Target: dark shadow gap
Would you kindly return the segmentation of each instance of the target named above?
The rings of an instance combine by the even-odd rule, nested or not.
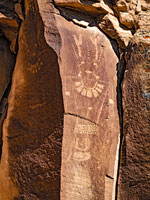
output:
[[[1,132],[0,137],[0,160],[1,162],[2,153],[3,141],[2,136],[3,138],[3,129],[2,131],[3,127],[3,123],[6,118],[7,114],[7,110],[8,106],[7,100],[10,90],[11,86],[11,82],[10,82],[4,93],[4,94],[0,103],[0,108],[2,104],[3,107],[4,105],[4,112],[2,113],[0,113],[0,134]]]
[[[124,51],[121,57],[120,61],[117,66],[117,105],[119,118],[120,128],[120,141],[119,152],[118,165],[117,178],[116,185],[115,200],[119,199],[118,198],[118,191],[119,175],[120,169],[122,162],[121,164],[122,160],[125,164],[126,160],[125,158],[126,156],[126,149],[122,148],[125,147],[125,143],[123,132],[123,112],[122,95],[122,83],[124,78],[124,74],[126,67],[125,55],[125,51]],[[124,157],[123,155],[124,153]]]
[[[11,77],[10,82],[9,82],[7,87],[6,90],[5,90],[0,102],[0,109],[5,103],[4,108],[5,109],[4,113],[0,113],[0,163],[1,161],[2,154],[3,140],[3,123],[7,116],[8,103],[5,102],[9,100],[7,100],[11,89],[12,81],[12,77],[16,62],[17,55],[18,51],[18,34],[17,36],[15,50],[15,54],[11,52],[13,57],[14,57],[14,63],[13,68],[10,72],[9,76]],[[8,40],[5,35],[4,30],[3,32],[2,27],[0,27],[0,34],[1,38],[5,39],[8,43],[9,48],[11,44],[11,41]],[[19,24],[18,28],[18,32],[19,34],[20,24],[21,26],[21,21],[19,19],[15,19],[18,20]],[[23,0],[21,4],[22,5],[23,13],[24,11],[24,0]],[[5,4],[5,1],[4,2]]]

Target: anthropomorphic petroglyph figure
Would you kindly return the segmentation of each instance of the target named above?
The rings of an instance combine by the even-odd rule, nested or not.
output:
[[[105,65],[103,43],[99,38],[95,38],[89,37],[89,39],[84,38],[82,34],[76,35],[71,36],[68,40],[72,40],[72,49],[73,55],[72,60],[75,65],[71,67],[66,65],[65,68],[66,73],[65,84],[65,94],[66,108],[70,110],[70,103],[72,104],[71,108],[73,113],[74,113],[78,116],[73,118],[71,121],[72,125],[72,132],[70,128],[67,131],[68,137],[71,137],[71,141],[67,145],[70,151],[66,154],[64,154],[66,157],[66,169],[68,169],[68,175],[66,181],[70,180],[66,185],[65,190],[68,191],[67,196],[64,197],[65,200],[69,200],[72,198],[71,190],[74,195],[74,198],[78,200],[83,199],[84,195],[84,199],[92,200],[93,198],[98,199],[98,194],[94,188],[96,183],[93,181],[97,178],[90,169],[93,165],[97,172],[98,172],[96,176],[100,176],[104,173],[101,167],[102,158],[100,158],[101,152],[107,151],[102,143],[99,132],[103,132],[103,139],[108,136],[108,131],[106,128],[106,124],[104,121],[104,116],[108,119],[108,109],[107,105],[109,101],[107,94],[108,88],[108,79],[106,70]],[[70,167],[73,170],[69,176],[69,171]],[[84,190],[88,192],[83,195]],[[99,155],[95,152],[99,151]],[[96,144],[99,140],[99,145]],[[99,181],[99,188],[100,186],[100,179]],[[79,173],[80,171],[85,173]],[[104,190],[101,187],[100,190]],[[103,115],[103,118],[100,116]],[[75,173],[74,168],[76,171]]]

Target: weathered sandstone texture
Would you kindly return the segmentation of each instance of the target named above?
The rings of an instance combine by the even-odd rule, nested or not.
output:
[[[150,47],[149,26],[147,22],[150,17],[148,14],[141,13],[139,19],[138,23],[140,28],[135,35],[130,44],[127,50],[126,61],[126,68],[124,78],[122,92],[123,90],[123,112],[124,110],[123,119],[123,133],[124,137],[123,138],[122,149],[124,150],[122,153],[122,159],[123,159],[121,163],[118,190],[118,199],[125,200],[131,199],[135,200],[139,199],[142,200],[146,200],[150,199],[150,151],[149,153],[150,145],[150,137],[149,133],[150,129],[150,62]]]
[[[15,69],[13,75],[12,86],[8,101],[8,108],[7,117],[4,123],[3,130],[3,144],[0,168],[0,200],[17,199],[49,199],[58,200],[60,191],[60,178],[61,156],[61,146],[63,123],[63,113],[64,113],[61,82],[59,72],[58,59],[56,54],[52,48],[48,46],[44,38],[44,27],[38,11],[38,7],[35,1],[26,1],[26,16],[25,20],[21,25],[19,35],[19,46]]]
[[[47,7],[43,6],[43,1],[38,1],[39,3],[40,13],[45,25],[45,37],[48,44],[55,49],[59,58],[59,65],[62,82],[63,97],[64,103],[64,126],[63,133],[62,156],[61,181],[61,200],[67,200],[74,199],[78,200],[83,199],[88,200],[97,199],[110,199],[115,197],[115,190],[117,167],[118,162],[116,154],[119,141],[119,124],[116,100],[116,88],[117,84],[116,75],[116,66],[118,59],[113,50],[111,44],[107,38],[96,26],[84,28],[79,27],[70,22],[67,21],[62,17],[57,14],[54,14],[56,9],[48,3],[50,1],[45,1],[45,5],[47,3]],[[60,44],[54,43],[51,39],[54,32],[52,27],[55,27],[55,33],[59,33],[61,38]],[[86,16],[82,16],[84,20],[86,20]],[[45,12],[46,7],[48,12]],[[109,61],[106,59],[110,57]]]
[[[111,46],[111,44],[104,34],[101,33],[96,27],[84,29],[76,26],[71,22],[66,22],[62,17],[56,17],[58,27],[62,40],[62,45],[60,53],[60,69],[63,86],[63,95],[65,111],[63,138],[62,169],[61,196],[63,200],[76,199],[83,199],[87,200],[112,198],[115,186],[115,176],[116,170],[115,166],[117,149],[117,145],[119,141],[119,131],[118,114],[116,104],[116,64],[118,60]],[[107,61],[108,57],[112,58],[108,61]]]
[[[0,0],[0,200],[116,200],[150,200],[150,159],[149,155],[150,143],[149,133],[150,129],[150,45],[150,0],[23,0]]]

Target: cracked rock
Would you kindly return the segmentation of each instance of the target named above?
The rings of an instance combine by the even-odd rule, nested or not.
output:
[[[89,1],[72,0],[55,0],[56,5],[63,7],[68,7],[72,9],[78,10],[82,12],[94,14],[106,13],[104,14],[109,13],[114,14],[114,13],[110,6],[106,4],[103,0],[99,2]]]
[[[121,48],[125,48],[127,47],[129,42],[132,37],[132,34],[130,30],[126,30],[122,28],[117,18],[116,17],[111,15],[112,14],[108,14],[106,15],[105,15],[99,23],[99,27],[107,34],[112,38],[117,40],[118,43]]]

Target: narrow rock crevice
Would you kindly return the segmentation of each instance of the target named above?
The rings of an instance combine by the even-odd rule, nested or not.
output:
[[[71,113],[67,112],[69,113],[64,113],[64,115],[69,115],[80,118],[81,119],[87,120],[88,121],[94,124],[95,125],[100,126],[100,125],[91,120],[77,114]]]
[[[7,100],[10,89],[10,84],[9,84],[6,90],[5,91],[5,92],[1,100],[0,105],[0,161],[1,159],[2,153],[3,141],[3,137],[2,139],[3,133],[2,129],[3,127],[3,123],[6,117],[7,113],[8,103],[7,103],[8,101]]]
[[[112,179],[113,181],[114,178],[108,175],[108,174],[104,175],[108,178]]]
[[[21,24],[21,20],[19,18],[15,17],[16,21],[19,23],[18,28],[17,36],[16,41],[14,45],[14,50],[12,53],[11,50],[12,41],[8,41],[10,40],[5,36],[5,32],[4,31],[0,29],[1,34],[0,40],[1,38],[6,41],[9,51],[9,55],[6,61],[7,62],[6,64],[8,67],[9,68],[8,71],[9,74],[7,74],[5,75],[9,77],[9,81],[7,85],[5,86],[6,88],[3,94],[1,94],[2,96],[0,100],[0,162],[1,160],[2,155],[3,141],[3,126],[4,120],[5,120],[7,116],[8,104],[8,97],[11,89],[12,79],[13,72],[16,64],[16,60],[18,52],[18,36]],[[24,0],[21,3],[22,11],[24,16],[25,16],[24,13],[25,8],[24,4]],[[13,15],[14,15],[15,11],[12,11]],[[4,5],[2,6],[5,6],[5,2],[3,3]],[[12,60],[10,64],[10,62],[11,58]],[[8,14],[6,13],[4,12],[4,14]]]
[[[11,80],[9,84],[8,85],[8,86],[5,91],[0,103],[0,162],[1,160],[2,155],[3,141],[3,126],[4,120],[5,120],[7,116],[8,104],[8,97],[10,92],[11,86]]]
[[[3,140],[3,125],[4,121],[7,116],[8,102],[8,97],[11,87],[11,82],[13,70],[14,67],[16,62],[15,59],[16,61],[16,55],[12,54],[12,56],[13,60],[11,64],[13,66],[8,66],[10,67],[7,72],[9,73],[8,75],[5,71],[6,74],[4,75],[8,76],[7,79],[9,79],[9,82],[5,82],[4,85],[6,88],[3,94],[1,94],[2,96],[0,100],[0,161],[2,156]],[[9,64],[7,63],[6,65],[9,65],[10,63]],[[8,61],[9,63],[9,59],[8,57]],[[2,89],[0,92],[2,93]],[[7,41],[6,38],[5,40]]]
[[[122,83],[124,78],[124,74],[126,67],[125,55],[125,51],[121,53],[120,61],[117,66],[117,105],[119,118],[120,128],[120,143],[119,150],[118,167],[117,176],[116,187],[116,191],[115,200],[117,200],[118,194],[118,187],[119,175],[120,167],[121,163],[126,161],[125,158],[126,151],[125,146],[125,142],[124,144],[125,138],[123,132],[123,110],[122,93]]]

